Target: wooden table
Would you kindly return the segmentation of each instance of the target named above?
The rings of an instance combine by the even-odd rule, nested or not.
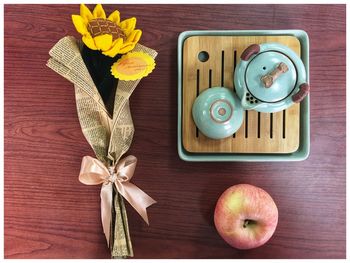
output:
[[[131,98],[131,107],[136,133],[129,153],[138,157],[138,163],[133,182],[159,202],[148,209],[150,224],[149,228],[133,209],[128,206],[129,224],[136,258],[345,258],[345,179],[345,134],[346,48],[345,5],[105,5],[107,14],[118,8],[123,19],[133,16],[138,18],[137,28],[143,29],[142,43],[158,51],[157,68],[148,78],[143,79]],[[82,157],[93,153],[83,136],[78,121],[72,84],[45,66],[50,48],[64,35],[79,36],[72,25],[70,15],[79,12],[79,5],[5,5],[5,146],[5,219],[5,258],[110,258],[101,226],[99,186],[84,186],[77,180]],[[194,29],[304,29],[310,36],[311,122],[311,155],[306,161],[277,163],[188,163],[179,159],[177,152],[177,38],[180,32]],[[264,188],[275,200],[279,209],[279,224],[273,237],[265,246],[248,251],[239,251],[228,246],[218,235],[213,224],[213,212],[217,199],[226,188],[237,183],[248,183]]]

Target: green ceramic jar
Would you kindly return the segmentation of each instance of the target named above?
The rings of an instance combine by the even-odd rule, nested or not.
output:
[[[213,139],[222,139],[233,135],[240,127],[243,121],[243,110],[240,102],[237,96],[229,89],[222,87],[213,87],[202,92],[196,99],[192,108],[192,114],[194,122],[200,131],[206,136]]]

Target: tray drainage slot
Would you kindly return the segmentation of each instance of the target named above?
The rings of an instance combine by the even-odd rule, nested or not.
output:
[[[212,86],[212,69],[209,69],[209,88],[213,87]]]
[[[234,54],[233,59],[234,57],[233,62],[233,73],[234,73],[236,68],[237,62],[237,52],[238,51],[234,50]],[[233,81],[233,90],[235,93],[235,86]]]
[[[272,140],[273,136],[273,113],[270,113],[270,137]]]
[[[257,138],[260,138],[260,121],[261,115],[260,117],[260,112],[258,112],[258,117],[257,132]]]
[[[221,85],[223,88],[224,84],[224,74],[225,58],[225,54],[224,50],[222,50],[221,63]]]
[[[286,124],[286,112],[287,111],[283,110],[283,116],[282,131],[282,138],[285,139]]]
[[[199,69],[197,69],[197,73],[196,84],[196,97],[198,97],[199,93],[200,77],[200,73]],[[197,126],[196,129],[196,138],[198,138],[199,134]]]
[[[245,138],[248,138],[248,112],[246,109],[245,114]]]

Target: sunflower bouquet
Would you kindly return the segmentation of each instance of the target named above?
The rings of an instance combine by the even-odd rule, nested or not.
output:
[[[76,29],[81,35],[81,40],[71,36],[67,36],[59,40],[49,52],[50,58],[46,65],[73,83],[74,87],[78,117],[84,136],[94,151],[96,158],[88,156],[83,157],[79,178],[80,182],[87,185],[101,185],[101,218],[103,230],[112,258],[122,258],[133,255],[127,216],[125,208],[125,200],[135,209],[148,225],[148,220],[146,208],[155,203],[153,199],[130,181],[135,171],[137,161],[136,157],[130,155],[121,159],[128,150],[132,141],[134,130],[129,104],[129,98],[141,79],[151,73],[155,67],[155,59],[157,52],[139,43],[143,31],[136,29],[136,18],[131,18],[121,21],[119,10],[114,11],[107,17],[102,5],[96,5],[92,12],[83,4],[80,4],[80,15],[72,15],[72,20]]]

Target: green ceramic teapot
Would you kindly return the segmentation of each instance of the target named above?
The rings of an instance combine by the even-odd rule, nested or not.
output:
[[[242,53],[240,61],[235,70],[234,77],[235,89],[241,101],[242,107],[247,110],[253,109],[260,112],[275,112],[283,110],[289,107],[295,103],[301,102],[307,95],[310,89],[306,78],[306,73],[304,65],[299,56],[292,50],[286,46],[278,43],[265,43],[263,44],[254,44],[250,46]]]

